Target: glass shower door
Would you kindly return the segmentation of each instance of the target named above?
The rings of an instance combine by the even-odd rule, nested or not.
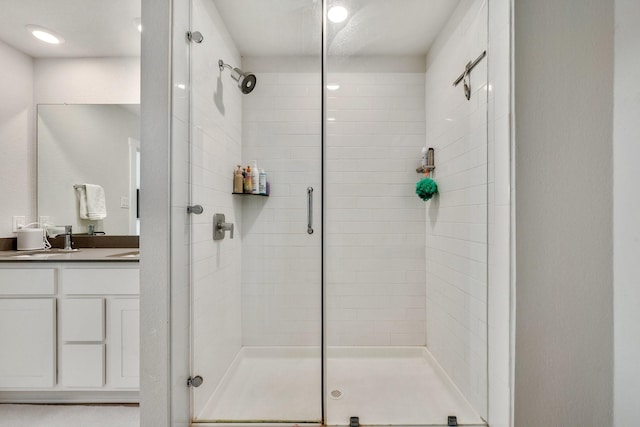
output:
[[[487,250],[487,193],[486,60],[481,60],[463,79],[470,87],[468,100],[462,85],[452,85],[468,64],[487,50],[487,2],[483,0],[457,1],[386,0],[327,0],[326,74],[325,209],[326,377],[326,425],[349,425],[354,416],[364,425],[448,425],[448,416],[456,416],[458,424],[483,425],[487,415],[487,344],[486,340]],[[430,198],[416,194],[416,183],[427,186],[435,180],[440,193]],[[435,151],[435,169],[426,175],[421,156],[431,147]]]
[[[276,1],[254,0],[191,0],[191,29],[194,33],[190,43],[191,61],[191,160],[191,205],[203,205],[204,214],[191,216],[192,374],[204,378],[202,385],[192,389],[193,420],[197,422],[318,422],[322,421],[321,392],[321,189],[321,3],[314,0]],[[235,170],[238,166],[250,175],[249,168],[266,173],[266,184],[256,194],[247,194],[242,186],[234,188]],[[222,238],[215,241],[216,230]]]

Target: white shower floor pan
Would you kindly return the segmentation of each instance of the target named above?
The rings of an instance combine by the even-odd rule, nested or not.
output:
[[[327,368],[327,425],[349,425],[350,416],[358,416],[361,425],[446,426],[449,414],[457,416],[458,424],[469,426],[485,426],[484,422],[438,365],[425,347],[337,347],[328,349]],[[319,348],[289,347],[243,347],[213,396],[197,416],[195,427],[203,427],[214,420],[216,427],[225,426],[224,422],[261,421],[274,425],[272,421],[286,421],[288,425],[321,419],[321,361]],[[232,423],[236,427],[243,424]],[[305,423],[301,426],[313,426]]]

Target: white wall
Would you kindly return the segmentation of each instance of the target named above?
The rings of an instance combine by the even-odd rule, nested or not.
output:
[[[72,225],[74,233],[86,233],[88,224],[94,224],[97,231],[103,231],[110,235],[129,235],[129,209],[121,208],[121,197],[129,197],[130,186],[129,157],[129,138],[139,139],[139,115],[120,105],[39,105],[38,110],[38,206],[39,215],[49,216],[51,224],[62,225]],[[74,189],[74,185],[88,183],[101,185],[105,192],[107,216],[104,220],[92,221],[80,219],[79,210],[78,191]]]
[[[219,59],[232,64],[240,64],[240,56],[213,2],[206,0],[197,0],[192,5],[192,27],[205,34],[206,42],[192,45],[191,54],[192,109],[191,124],[191,202],[204,206],[204,213],[198,216],[192,215],[191,242],[193,370],[207,379],[203,385],[195,390],[193,404],[196,418],[241,347],[241,274],[243,225],[240,214],[240,201],[232,196],[233,171],[236,165],[241,163],[242,109],[242,95],[227,71],[220,74],[217,63]],[[225,214],[225,220],[235,224],[235,237],[231,240],[228,232],[224,240],[213,241],[213,224],[212,217],[215,212]]]
[[[180,346],[176,332],[187,332],[173,330],[172,309],[180,300],[173,301],[174,291],[173,281],[174,265],[180,265],[173,255],[187,252],[187,246],[170,246],[182,242],[173,239],[173,233],[178,231],[173,220],[172,168],[171,124],[172,102],[171,92],[172,80],[171,66],[172,26],[172,0],[142,0],[142,23],[145,30],[142,34],[141,65],[145,77],[141,81],[141,190],[141,195],[140,278],[141,284],[140,307],[140,343],[141,347],[140,378],[141,384],[140,399],[141,427],[164,427],[189,425],[188,406],[184,397],[186,378],[172,388],[174,377],[184,373],[182,359],[171,357],[181,349],[188,354],[188,347]],[[182,420],[174,424],[172,416]],[[182,408],[175,406],[183,402]]]
[[[321,110],[321,91],[320,58],[250,58],[243,58],[242,68],[257,73],[257,85],[252,93],[243,97],[243,117],[242,166],[253,165],[253,159],[267,172],[271,190],[270,197],[236,196],[242,207],[241,233],[242,239],[242,324],[244,345],[275,346],[314,346],[320,349],[321,339],[321,184],[321,139],[320,132]],[[307,234],[307,189],[310,185],[314,190],[314,201],[315,233]],[[295,72],[264,72],[277,60],[279,69]]]
[[[33,221],[35,217],[35,164],[33,82],[33,59],[0,41],[0,92],[2,100],[0,104],[0,180],[3,184],[0,188],[0,237],[13,237],[12,226],[12,215],[26,216],[28,221]]]
[[[614,386],[614,426],[634,425],[640,417],[640,409],[637,398],[640,381],[640,341],[638,337],[640,289],[640,264],[637,259],[640,252],[640,202],[637,184],[640,180],[640,173],[636,162],[640,157],[640,125],[638,121],[640,114],[640,89],[636,83],[640,70],[640,57],[637,52],[640,39],[640,28],[637,24],[640,17],[640,3],[634,0],[615,0],[615,50],[613,158],[613,206],[614,224],[613,228],[614,280],[615,369]]]
[[[482,60],[473,70],[470,77],[472,93],[470,101],[466,99],[461,85],[453,87],[451,83],[463,70],[464,65],[487,49],[487,2],[470,0],[461,2],[427,56],[426,95],[427,146],[435,149],[435,178],[439,188],[438,196],[426,203],[426,222],[427,346],[450,377],[481,416],[487,417],[487,190],[487,60]]]
[[[79,104],[136,104],[140,102],[140,58],[132,57],[120,58],[71,58],[67,59],[51,58],[39,58],[35,60],[34,81],[34,98],[35,104],[58,104],[62,103]]]
[[[550,425],[574,425],[607,426],[612,424],[613,382],[613,356],[612,175],[614,2],[599,0],[535,1],[515,0],[515,103],[516,125],[516,288],[515,425],[519,427]]]

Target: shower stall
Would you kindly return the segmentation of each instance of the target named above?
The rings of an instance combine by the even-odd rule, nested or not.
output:
[[[192,207],[183,228],[189,245],[191,416],[193,424],[269,423],[345,425],[486,425],[488,409],[488,190],[487,63],[488,3],[478,0],[189,0],[189,35],[177,43],[185,50],[177,55],[188,65],[189,82],[181,87],[188,113],[173,128],[187,128],[188,140],[176,154],[188,167],[188,204]],[[256,192],[234,191],[234,169],[255,166],[266,175],[266,189]],[[438,193],[427,202],[416,196],[416,183],[426,178],[421,156],[425,148],[433,148],[435,169],[427,173],[438,184]]]

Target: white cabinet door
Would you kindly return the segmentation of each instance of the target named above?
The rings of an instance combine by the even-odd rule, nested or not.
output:
[[[60,381],[64,387],[77,388],[100,388],[104,386],[104,344],[64,344],[61,349],[60,371],[61,371]]]
[[[56,356],[55,346],[56,324],[56,307],[55,298],[40,298],[36,299],[18,298],[12,299],[0,299],[0,343],[2,343],[0,351],[0,387],[7,388],[46,388],[55,386],[55,372]]]
[[[139,313],[139,298],[114,298],[109,301],[107,339],[107,371],[109,386],[116,388],[139,388],[139,383],[140,328]]]

